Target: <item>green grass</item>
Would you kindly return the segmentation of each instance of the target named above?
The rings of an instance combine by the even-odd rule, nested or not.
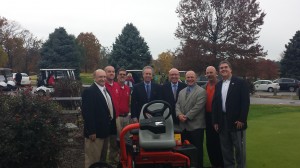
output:
[[[89,84],[89,85],[93,83],[93,74],[91,73],[80,73],[81,82],[84,84]]]
[[[278,168],[287,167],[296,168],[300,166],[300,153],[299,155],[300,147],[300,106],[267,105],[251,105],[249,114],[248,119],[248,124],[246,145],[247,153],[247,168]],[[207,152],[205,150],[204,162],[204,166],[210,166],[209,161],[207,156]]]

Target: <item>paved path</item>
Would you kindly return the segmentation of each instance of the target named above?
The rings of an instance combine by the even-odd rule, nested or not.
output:
[[[250,97],[250,103],[253,104],[269,104],[286,105],[291,105],[300,106],[300,100],[283,99],[267,98],[262,98]]]

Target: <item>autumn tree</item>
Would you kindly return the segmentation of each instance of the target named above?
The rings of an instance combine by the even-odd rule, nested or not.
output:
[[[168,74],[168,71],[172,68],[173,68],[174,55],[169,51],[165,52],[161,52],[163,53],[159,54],[158,58],[156,62],[157,62],[155,67],[154,67],[157,72]]]
[[[97,69],[100,63],[100,53],[101,45],[99,41],[95,36],[93,33],[80,33],[76,39],[78,43],[83,49],[83,53],[81,63],[81,69],[85,71],[83,72],[92,72],[96,69]]]
[[[287,45],[285,45],[286,51],[285,49],[283,57],[280,62],[281,68],[280,66],[281,75],[279,76],[284,77],[288,77],[293,78],[300,79],[300,37],[300,31],[297,31],[296,33]]]
[[[71,68],[76,69],[75,73],[77,78],[79,77],[80,67],[80,56],[81,58],[79,47],[73,35],[68,35],[66,31],[63,27],[62,27],[55,29],[55,31],[49,35],[49,39],[42,45],[41,52],[41,58],[40,65],[39,63],[40,68]]]
[[[264,24],[263,20],[266,14],[259,9],[259,3],[254,0],[181,0],[176,11],[180,19],[180,22],[176,31],[175,36],[182,40],[179,54],[182,64],[187,65],[191,63],[196,65],[190,65],[190,68],[197,69],[197,65],[194,63],[203,61],[210,62],[206,65],[217,65],[218,62],[225,59],[232,60],[238,59],[243,60],[252,59],[259,57],[265,56],[262,46],[257,41],[259,36],[258,35],[260,31],[260,26]]]
[[[123,67],[127,69],[141,69],[145,66],[150,64],[152,60],[152,56],[150,53],[149,48],[143,37],[141,37],[139,32],[137,28],[131,23],[128,23],[123,29],[121,34],[117,37],[112,49],[108,62],[117,69],[121,67]]]

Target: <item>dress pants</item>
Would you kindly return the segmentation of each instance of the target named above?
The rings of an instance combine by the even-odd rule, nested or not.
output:
[[[90,168],[88,167],[94,163],[99,162],[101,156],[101,152],[103,147],[104,142],[107,138],[104,139],[100,138],[96,138],[96,140],[94,141],[89,140],[91,139],[85,138],[85,168]]]
[[[206,120],[206,143],[207,151],[211,165],[214,167],[223,167],[223,160],[221,148],[219,136],[218,132],[216,132],[213,126],[212,121],[212,113],[210,112],[206,112],[205,116]]]
[[[245,130],[233,131],[229,131],[227,124],[227,121],[226,114],[222,114],[222,124],[223,122],[220,132],[220,138],[222,153],[223,154],[224,166],[226,168],[235,168],[237,164],[237,168],[246,168],[246,132]]]
[[[191,131],[184,130],[182,133],[182,140],[189,140],[191,144],[192,144],[196,147],[198,152],[197,151],[198,168],[203,168],[203,147],[204,133],[204,129],[202,128],[201,128]]]

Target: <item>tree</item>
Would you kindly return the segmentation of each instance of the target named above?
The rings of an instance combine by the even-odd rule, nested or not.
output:
[[[266,55],[261,45],[257,43],[258,35],[260,31],[260,26],[264,24],[263,20],[266,14],[262,12],[256,0],[181,0],[179,6],[176,11],[181,21],[176,31],[175,36],[181,40],[181,49],[178,55],[181,55],[181,59],[185,65],[192,62],[184,62],[184,60],[194,60],[205,61],[209,60],[211,62],[207,65],[216,65],[221,60],[227,59],[231,60],[238,59],[242,60],[253,59],[258,57],[262,57]],[[194,58],[186,58],[188,57],[196,57]]]
[[[68,35],[66,31],[63,27],[62,27],[55,29],[55,31],[49,35],[49,39],[42,45],[41,52],[41,58],[40,65],[39,63],[40,68],[71,68],[76,69],[75,71],[77,79],[79,77],[80,67],[80,54],[79,46],[76,41],[74,36],[72,35]]]
[[[284,51],[284,55],[280,62],[281,67],[280,68],[281,72],[280,76],[283,77],[288,77],[293,78],[300,79],[300,37],[300,31],[297,31],[296,33],[287,45],[285,45],[286,50]]]
[[[159,54],[156,65],[154,69],[159,72],[163,73],[168,74],[168,72],[173,66],[173,62],[174,58],[173,54],[169,51],[165,52],[161,52],[163,53]]]
[[[145,66],[150,64],[152,60],[152,56],[150,53],[149,48],[147,44],[141,36],[138,30],[132,23],[128,23],[122,30],[122,34],[118,36],[118,37],[113,45],[113,48],[110,55],[108,62],[117,69],[121,67],[123,67],[127,69],[141,69]]]
[[[94,35],[93,33],[80,33],[76,39],[78,43],[83,49],[83,58],[81,62],[81,69],[82,69],[86,72],[92,72],[98,68],[100,61],[100,53],[101,45],[99,41]]]

